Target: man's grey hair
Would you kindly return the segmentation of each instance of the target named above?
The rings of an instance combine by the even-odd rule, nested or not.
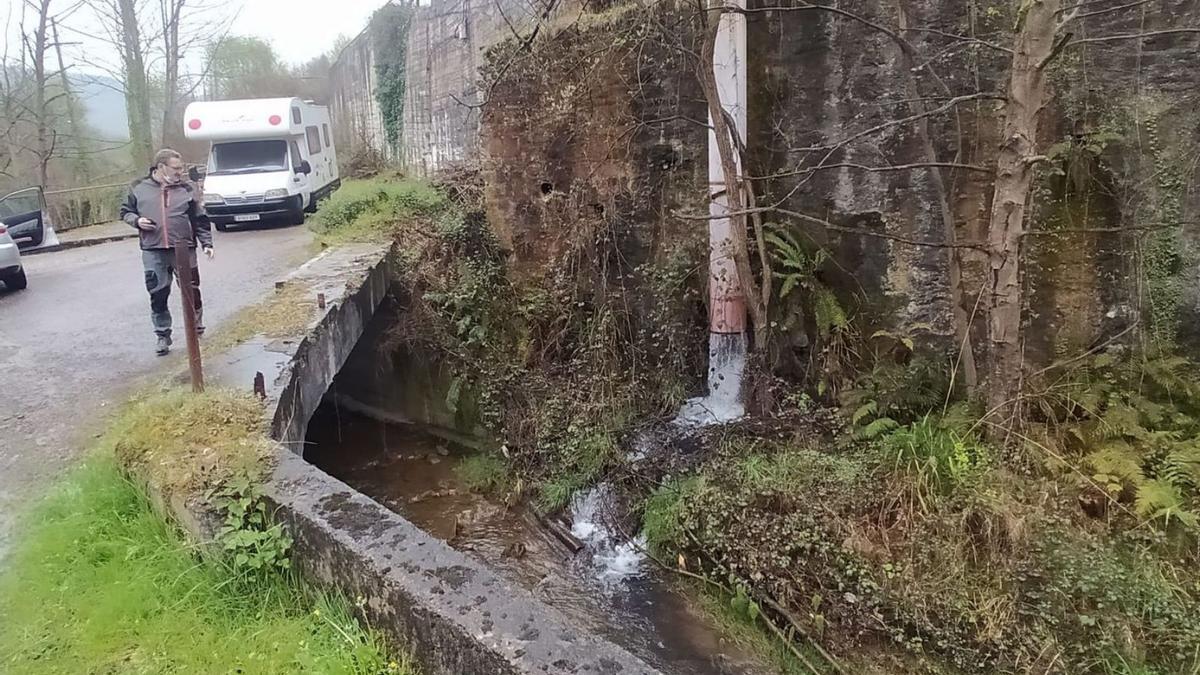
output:
[[[182,159],[181,153],[169,148],[163,148],[157,152],[154,158],[154,166],[165,165],[172,159]]]

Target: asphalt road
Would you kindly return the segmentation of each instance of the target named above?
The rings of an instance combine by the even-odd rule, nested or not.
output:
[[[173,289],[171,303],[177,331],[175,348],[169,357],[156,357],[137,240],[131,240],[23,257],[30,286],[21,292],[0,290],[0,559],[6,549],[14,517],[29,499],[45,492],[53,482],[87,447],[103,427],[104,416],[150,376],[187,367],[178,289]],[[216,259],[200,263],[206,322],[210,334],[236,311],[263,298],[276,280],[309,258],[311,235],[301,226],[265,230],[215,233]]]

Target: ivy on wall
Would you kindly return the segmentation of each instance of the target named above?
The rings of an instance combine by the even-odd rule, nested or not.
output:
[[[376,77],[375,96],[380,108],[386,140],[390,150],[394,153],[399,150],[402,139],[403,119],[406,88],[406,70],[407,38],[414,10],[409,7],[389,4],[382,7],[373,14],[369,26],[375,59],[375,73]]]
[[[1181,225],[1183,198],[1186,187],[1184,168],[1164,144],[1159,134],[1159,124],[1162,114],[1156,111],[1146,119],[1145,130],[1154,170],[1154,191],[1151,209],[1156,221],[1142,252],[1142,265],[1146,283],[1152,334],[1160,345],[1171,345],[1175,341],[1179,320],[1179,310],[1183,300],[1185,280],[1182,275],[1190,257],[1181,236]]]

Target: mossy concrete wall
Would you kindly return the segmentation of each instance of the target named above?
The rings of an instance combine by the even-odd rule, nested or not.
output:
[[[364,613],[371,626],[398,647],[412,650],[424,672],[436,675],[569,674],[634,674],[658,672],[619,647],[571,626],[563,616],[507,582],[487,568],[303,460],[302,451],[308,421],[363,334],[387,290],[394,258],[387,245],[361,245],[329,250],[280,283],[323,294],[327,302],[301,334],[269,339],[257,337],[209,363],[210,384],[250,388],[256,373],[262,373],[266,386],[266,413],[279,446],[263,492],[294,539],[293,558],[296,567],[309,578],[365,600]],[[166,508],[178,511],[179,521],[203,538],[212,510],[202,499],[167,502]]]

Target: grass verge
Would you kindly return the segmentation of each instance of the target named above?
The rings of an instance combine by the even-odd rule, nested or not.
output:
[[[419,215],[432,215],[445,205],[445,197],[427,183],[390,175],[383,175],[370,179],[346,181],[321,207],[311,221],[311,227],[323,246],[357,242],[384,242],[394,236],[397,224],[404,218]]]
[[[415,673],[407,658],[389,659],[379,639],[354,619],[348,602],[315,591],[292,575],[243,577],[218,560],[204,559],[155,513],[139,489],[124,478],[112,458],[97,458],[77,469],[51,497],[32,511],[0,583],[0,671],[31,675],[72,672],[107,673]]]
[[[215,485],[237,473],[257,475],[271,449],[263,430],[262,403],[250,393],[215,389],[198,395],[178,390],[136,398],[118,417],[101,441],[102,449],[111,451],[125,467],[165,492],[191,491],[198,492]]]

